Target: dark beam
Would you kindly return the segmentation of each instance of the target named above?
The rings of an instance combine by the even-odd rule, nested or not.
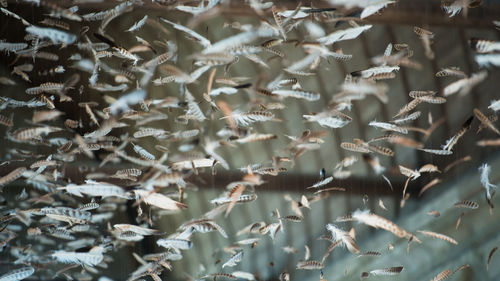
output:
[[[363,178],[351,177],[351,178],[340,180],[335,179],[334,181],[323,188],[330,187],[342,187],[346,189],[345,193],[361,195],[367,194],[392,195],[400,197],[402,193],[402,188],[404,185],[404,177],[393,178],[392,183],[395,190],[391,191],[386,181],[376,178]],[[299,192],[303,193],[317,191],[310,189],[305,189],[319,181],[318,175],[285,174],[281,174],[277,176],[262,176],[265,183],[256,187],[257,190],[268,191],[276,191]],[[187,179],[196,184],[203,182],[211,182],[213,179],[216,183],[215,188],[224,188],[232,182],[240,180],[245,174],[234,171],[229,172],[221,173],[214,175],[207,173],[201,173],[197,176],[193,175],[192,179]],[[200,189],[211,187],[200,184]],[[341,195],[345,192],[332,191]]]
[[[391,191],[387,183],[381,179],[368,177],[364,178],[356,177],[341,180],[335,179],[333,182],[322,188],[331,187],[341,187],[346,189],[346,193],[351,194],[370,194],[391,195],[400,196],[405,179],[401,176],[394,175],[391,180],[395,190]],[[261,177],[265,182],[255,188],[260,191],[276,191],[299,192],[303,193],[317,191],[310,189],[305,189],[319,181],[319,175],[289,174],[281,174],[274,176],[265,175]],[[135,167],[138,166],[120,164],[116,165],[106,165],[98,168],[96,163],[81,161],[67,164],[61,171],[65,175],[64,180],[79,184],[84,182],[87,174],[97,172],[112,175],[118,170]],[[205,171],[199,168],[199,175],[193,174],[185,180],[198,186],[200,190],[213,188],[224,189],[229,184],[233,182],[242,180],[245,173],[233,170],[229,171],[219,172],[214,175],[211,174],[211,169],[206,168]],[[28,167],[32,162],[16,162],[9,165],[0,166],[0,177],[4,176],[15,169],[22,166]],[[123,186],[137,186],[138,183],[110,178],[104,178],[101,180]],[[79,172],[79,166],[88,166],[88,172]],[[12,185],[16,185],[17,182],[21,182],[23,178],[15,181]]]

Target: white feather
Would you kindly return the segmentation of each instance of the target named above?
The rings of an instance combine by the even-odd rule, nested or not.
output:
[[[140,29],[144,24],[145,24],[148,17],[146,14],[142,19],[137,22],[127,30],[125,31],[130,32]]]
[[[361,26],[350,28],[343,30],[336,31],[326,36],[319,38],[318,37],[318,42],[327,45],[340,41],[353,39],[357,37],[363,32],[371,28],[373,26],[371,25],[364,25],[362,26]]]
[[[194,38],[198,40],[198,41],[203,47],[207,48],[211,46],[211,42],[206,38],[202,36],[196,32],[182,25],[174,23],[166,19],[162,18],[159,18],[163,21],[171,25],[176,29],[184,32],[188,34]]]
[[[497,186],[491,183],[490,184],[489,175],[491,171],[491,167],[486,163],[485,163],[479,167],[479,171],[481,172],[480,179],[481,184],[482,184],[486,191],[488,200],[491,200],[492,194],[491,189],[495,189],[498,187]]]

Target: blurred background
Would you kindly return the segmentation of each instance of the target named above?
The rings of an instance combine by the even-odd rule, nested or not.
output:
[[[471,1],[461,13],[452,17],[445,13],[441,0],[398,0],[368,18],[359,21],[360,8],[332,4],[327,1],[301,1],[302,7],[321,8],[336,7],[335,11],[319,13],[303,22],[312,22],[327,34],[349,27],[353,17],[359,25],[372,24],[372,28],[355,39],[335,43],[331,50],[353,55],[351,60],[322,59],[309,76],[294,76],[304,90],[320,94],[320,99],[314,102],[291,98],[280,101],[286,108],[274,112],[276,121],[251,124],[252,132],[276,135],[273,139],[245,144],[221,145],[216,154],[227,161],[228,170],[217,164],[215,175],[210,168],[183,172],[187,183],[183,201],[190,207],[170,214],[146,205],[142,211],[154,219],[153,228],[171,235],[186,221],[200,217],[215,207],[210,201],[223,195],[228,184],[243,179],[248,165],[272,166],[276,157],[295,157],[287,147],[291,142],[290,136],[300,137],[305,130],[322,133],[320,146],[307,150],[294,161],[282,163],[286,170],[275,175],[262,175],[263,184],[253,188],[258,200],[236,205],[227,217],[219,216],[216,221],[227,233],[227,239],[217,232],[196,233],[192,236],[193,248],[182,252],[183,259],[171,262],[172,270],[161,274],[162,280],[192,280],[211,273],[241,271],[252,273],[257,280],[278,280],[281,273],[287,271],[291,280],[320,280],[320,270],[296,270],[297,262],[304,259],[307,245],[312,259],[319,261],[331,243],[317,238],[328,235],[325,225],[358,209],[369,209],[414,233],[418,230],[429,230],[447,235],[458,241],[457,245],[419,235],[422,244],[411,243],[383,230],[379,230],[354,222],[336,223],[345,230],[355,228],[357,242],[362,252],[377,251],[381,256],[358,256],[338,247],[324,261],[323,278],[327,280],[359,280],[362,272],[394,266],[404,266],[403,272],[395,277],[369,277],[374,279],[415,280],[431,279],[445,269],[454,270],[465,263],[472,266],[455,274],[453,280],[500,280],[500,258],[493,256],[488,271],[486,266],[490,251],[500,244],[500,215],[497,208],[491,209],[486,201],[478,168],[485,162],[491,166],[490,182],[499,183],[500,155],[497,146],[478,146],[477,141],[499,137],[488,128],[476,133],[481,122],[474,118],[471,128],[459,141],[449,156],[436,155],[400,145],[387,144],[394,152],[394,157],[377,156],[392,187],[369,163],[375,156],[341,149],[340,144],[357,138],[367,141],[385,134],[367,123],[373,120],[388,122],[406,104],[412,100],[408,92],[432,90],[442,95],[444,88],[460,78],[435,76],[442,68],[457,67],[468,76],[485,70],[488,76],[466,94],[449,95],[445,104],[418,104],[421,117],[408,126],[426,129],[438,121],[439,125],[429,137],[417,130],[410,131],[407,137],[429,148],[437,149],[459,130],[476,107],[486,114],[491,101],[499,98],[498,89],[500,73],[496,67],[480,68],[474,59],[476,53],[470,45],[471,38],[500,41],[500,30],[493,22],[500,20],[500,1]],[[271,8],[263,9],[260,15],[248,5],[254,1],[223,1],[216,6],[215,12],[195,16],[175,8],[176,5],[197,6],[199,1],[146,1],[109,22],[105,32],[119,45],[128,48],[138,45],[136,35],[151,43],[162,53],[166,51],[166,41],[177,44],[176,56],[167,63],[189,74],[196,69],[192,55],[204,49],[184,33],[161,21],[160,17],[188,26],[213,43],[241,32],[240,28],[246,24],[257,26],[264,21],[274,24]],[[32,58],[7,52],[1,52],[0,76],[12,79],[15,85],[1,85],[1,96],[21,100],[30,100],[24,89],[49,81],[62,83],[78,72],[82,89],[70,93],[73,102],[53,102],[63,116],[46,124],[63,128],[65,119],[78,120],[82,125],[66,134],[69,138],[91,132],[97,128],[80,102],[96,102],[96,111],[107,107],[107,96],[118,98],[121,92],[103,93],[86,85],[92,73],[82,69],[72,55],[85,52],[73,46],[65,48],[51,46],[43,50],[58,55],[57,60]],[[343,128],[331,129],[305,120],[303,115],[324,112],[341,91],[346,75],[375,66],[372,58],[383,55],[389,43],[408,45],[413,53],[409,63],[396,72],[395,78],[378,81],[377,85],[386,88],[387,101],[383,101],[372,95],[352,102],[352,108],[344,112],[353,120]],[[176,117],[183,111],[178,108],[160,109],[169,119],[150,122],[146,127],[160,128],[170,132],[199,129],[199,135],[178,141],[148,139],[138,139],[133,141],[160,157],[156,145],[168,147],[170,163],[195,157],[205,157],[207,145],[214,141],[228,141],[216,134],[226,125],[220,112],[214,111],[203,99],[210,71],[186,86],[208,118],[202,122],[180,123]],[[242,83],[251,83],[252,87],[239,90],[237,94],[215,96],[237,109],[248,110],[271,101],[254,90],[264,88],[286,68],[308,54],[299,45],[291,43],[276,47],[285,56],[276,58],[271,52],[259,54],[267,68],[243,57],[224,74],[224,67],[218,66],[215,78],[247,77]],[[147,236],[141,241],[122,245],[106,253],[107,268],[96,267],[100,273],[89,273],[80,267],[69,271],[74,278],[96,280],[103,275],[115,280],[125,280],[141,264],[132,256],[164,251],[156,244],[157,236]],[[130,163],[119,159],[99,167],[110,151],[102,149],[93,152],[94,160],[81,155],[58,166],[64,180],[79,183],[98,174],[112,175],[116,170],[133,167]],[[11,163],[0,166],[1,175],[6,175],[18,164],[19,150],[36,155],[47,155],[54,147],[17,143],[4,139],[0,152],[3,160]],[[283,230],[274,237],[251,233],[237,234],[243,228],[257,222],[274,223],[273,211],[277,208],[282,216],[294,215],[293,204],[300,206],[303,217],[300,222],[283,221]],[[16,199],[24,188],[32,197],[45,194],[19,179],[3,188],[3,210],[35,208],[33,204]],[[48,3],[35,4],[30,1],[4,1],[6,9],[33,23],[41,22],[52,9]],[[21,251],[28,243],[34,250],[37,243],[13,224],[9,225],[19,236],[2,249],[0,275],[8,271],[16,250]],[[111,217],[100,222],[101,232],[106,233],[107,224],[125,223],[136,224],[137,208],[132,201],[119,200]],[[0,39],[10,42],[25,42],[25,26],[5,13],[0,16]],[[159,86],[149,83],[147,87],[148,99],[176,98],[183,102],[185,89],[176,82]],[[88,1],[54,1],[63,8],[78,6],[79,15],[111,9],[120,1]],[[435,164],[441,173],[426,173],[409,183],[406,192],[411,196],[402,201],[406,177],[399,172],[398,164],[416,170],[426,164]],[[13,116],[17,128],[29,126],[35,108],[2,109],[1,115]],[[342,187],[345,191],[315,192],[306,188],[321,180],[321,169],[335,178],[327,187]],[[311,31],[302,24],[287,34],[288,39],[300,42],[315,41]],[[239,248],[244,249],[244,259],[235,267],[222,269],[221,265]],[[28,81],[13,73],[14,67],[24,62],[35,64]],[[92,32],[101,22],[69,22],[69,29],[77,35],[87,25]],[[413,27],[423,28],[434,33],[429,51]],[[480,204],[477,210],[454,208],[453,203],[469,199]],[[280,11],[295,10],[300,1],[274,1]],[[112,136],[133,135],[138,127],[129,126],[113,130]],[[136,33],[124,31],[146,15],[149,22]],[[131,189],[139,183],[130,181],[95,177]],[[58,65],[65,66],[65,73],[40,75]],[[30,276],[33,280],[65,277],[41,273]],[[103,73],[98,82],[116,84],[113,76]],[[339,169],[338,164],[347,157],[356,161],[350,166]],[[240,245],[235,242],[258,237],[256,244]],[[67,247],[58,239],[49,249],[54,250]],[[438,182],[419,197],[421,188],[434,181]],[[310,201],[310,209],[299,203],[304,194]],[[108,65],[118,68],[130,67],[113,60]],[[164,192],[175,194],[179,188],[171,184]],[[158,69],[153,78],[163,77],[168,71]],[[252,43],[259,46],[270,38],[258,38]],[[142,58],[152,58],[154,54],[137,52]],[[134,89],[137,82],[126,83],[128,90]],[[65,266],[47,265],[55,272]],[[0,133],[5,136],[10,129],[2,126]],[[438,218],[427,213],[434,210],[441,214]],[[92,42],[100,42],[88,32]],[[498,196],[491,203],[498,206]],[[448,167],[452,163],[462,160],[459,164]],[[27,156],[24,163],[32,164]]]

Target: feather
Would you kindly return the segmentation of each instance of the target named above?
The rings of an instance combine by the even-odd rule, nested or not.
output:
[[[185,204],[175,201],[168,197],[162,194],[149,191],[140,189],[133,190],[137,197],[141,197],[142,200],[147,204],[152,205],[165,210],[170,210],[175,211],[188,208],[189,207]]]
[[[487,270],[489,270],[490,263],[492,258],[494,254],[498,249],[498,247],[494,246],[496,247],[492,248],[488,256],[487,263]]]
[[[387,130],[398,132],[403,134],[407,134],[408,132],[408,130],[406,129],[390,123],[380,122],[374,121],[372,121],[367,125],[380,128]]]
[[[236,186],[229,192],[227,197],[231,200],[230,201],[225,213],[225,217],[227,217],[230,212],[235,205],[238,200],[242,194],[245,189],[245,186],[241,184],[239,184]]]
[[[400,109],[399,112],[392,118],[396,118],[408,113],[409,112],[415,108],[417,108],[415,107],[423,101],[419,98],[416,98],[414,99]]]
[[[363,32],[371,28],[373,26],[371,25],[366,25],[362,26],[354,27],[342,30],[336,31],[323,37],[318,38],[317,41],[322,44],[327,45],[329,45],[340,41],[353,39],[357,37]]]
[[[190,36],[196,39],[204,48],[208,48],[211,46],[211,42],[207,39],[194,31],[182,25],[178,24],[176,24],[164,18],[160,18],[160,20],[171,25],[176,29],[186,33]]]
[[[303,115],[303,117],[308,120],[306,121],[313,122],[319,122],[317,123],[324,127],[337,128],[341,128],[345,126],[351,122],[352,118],[346,115],[339,112],[321,112],[321,113],[313,115]]]
[[[450,150],[429,149],[423,148],[419,148],[419,150],[429,153],[439,155],[450,155],[454,153]]]
[[[0,178],[0,187],[7,185],[7,184],[16,180],[21,177],[26,170],[27,170],[26,167],[20,167],[11,171],[11,172],[4,176]]]
[[[31,26],[26,27],[26,32],[32,34],[41,38],[46,38],[50,40],[55,44],[72,44],[77,40],[77,36],[73,34],[51,28],[46,28],[40,27],[33,25],[29,25]]]
[[[357,221],[376,228],[381,228],[388,231],[401,238],[412,239],[420,243],[422,242],[412,234],[398,226],[393,222],[375,214],[370,213],[369,210],[362,211],[358,210],[352,214],[352,218]]]
[[[500,109],[500,100],[492,100],[489,106],[487,107],[490,109],[494,111],[499,111]]]
[[[489,119],[489,118],[484,115],[479,109],[475,108],[474,108],[473,112],[477,119],[486,127],[490,129],[497,134],[500,135],[500,132]]]
[[[480,179],[481,185],[485,188],[487,200],[490,202],[495,192],[494,189],[498,188],[497,187],[496,185],[490,183],[489,179],[489,175],[491,170],[491,167],[486,163],[485,163],[479,167],[479,171],[481,172]],[[493,193],[492,191],[493,188]]]
[[[126,31],[128,32],[132,32],[140,29],[146,22],[148,18],[148,17],[146,14],[142,19],[135,23],[127,30]]]
[[[347,248],[351,253],[359,253],[359,248],[356,244],[353,237],[347,232],[346,232],[332,224],[326,224],[326,229],[331,232],[332,238],[334,240],[341,240],[341,241],[340,245]]]
[[[60,250],[53,253],[51,257],[62,263],[71,263],[84,265],[89,266],[95,266],[102,262],[103,258],[103,254],[102,253],[104,249],[98,246],[93,248],[88,252],[69,252]]]
[[[344,149],[355,152],[366,153],[371,153],[371,150],[369,149],[365,146],[355,143],[344,142],[339,146]]]
[[[243,251],[238,251],[238,252],[231,256],[229,260],[222,265],[222,268],[227,267],[225,266],[233,267],[237,265],[237,263],[238,263],[242,260],[243,256]]]
[[[235,121],[237,125],[247,126],[251,123],[258,122],[263,122],[271,120],[273,120],[274,116],[274,114],[270,112],[262,111],[257,111],[245,112],[243,113],[237,110],[234,110],[230,116],[226,116],[221,118],[222,119],[230,118]]]
[[[430,280],[433,281],[440,281],[444,280],[448,278],[452,275],[452,273],[450,269],[447,269],[441,272],[436,276],[432,279]]]
[[[421,230],[416,231],[420,233],[421,233],[426,236],[443,240],[456,245],[458,244],[458,242],[452,238],[445,235],[429,231]]]
[[[156,160],[156,157],[150,153],[142,147],[133,143],[132,143],[134,151],[142,157],[148,160]]]
[[[314,188],[318,188],[323,186],[326,185],[332,181],[333,181],[333,177],[332,176],[325,178],[325,179],[315,183],[312,186],[308,187],[307,188],[307,189]]]
[[[373,270],[369,272],[363,272],[361,278],[363,279],[369,277],[369,275],[380,276],[387,276],[396,275],[402,272],[403,268],[402,266],[397,266],[399,267],[394,267],[379,269]]]
[[[398,119],[391,121],[397,124],[405,123],[411,121],[413,121],[419,118],[421,114],[420,110],[415,112]]]
[[[113,227],[118,230],[122,232],[129,231],[133,232],[137,234],[145,236],[150,235],[155,235],[160,233],[160,231],[159,230],[151,229],[134,225],[128,224],[115,224]]]
[[[22,280],[31,276],[35,271],[34,267],[28,266],[12,270],[1,276],[0,277],[0,281],[15,281]]]
[[[437,184],[441,182],[441,180],[437,178],[435,179],[434,179],[425,185],[420,191],[418,196],[420,197],[425,191]]]
[[[321,269],[325,266],[322,263],[312,260],[308,261],[299,261],[297,264],[297,269],[310,270],[314,270]]]
[[[496,66],[496,67],[500,66],[500,54],[496,53],[494,54],[477,54],[475,57],[475,59],[479,66],[482,67]]]
[[[271,93],[282,97],[292,97],[301,99],[305,99],[309,101],[316,101],[320,99],[320,94],[316,93],[302,91],[294,90],[275,90]]]
[[[476,209],[480,206],[477,203],[469,200],[465,200],[458,202],[454,204],[454,207],[459,208],[463,208]]]

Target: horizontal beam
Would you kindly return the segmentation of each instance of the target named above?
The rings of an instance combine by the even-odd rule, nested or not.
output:
[[[404,177],[397,177],[392,183],[394,190],[391,189],[388,183],[381,178],[367,177],[368,178],[353,177],[340,180],[336,179],[321,188],[336,187],[345,188],[345,193],[358,195],[373,194],[401,197],[404,185]],[[318,190],[306,188],[320,181],[319,175],[306,175],[288,172],[275,176],[265,175],[261,176],[264,183],[256,187],[257,190],[268,191],[307,192],[313,192]],[[113,175],[117,170],[129,168],[141,168],[127,164],[106,165],[102,167],[97,167],[97,162],[85,161],[78,161],[71,163],[66,163],[58,168],[66,182],[83,183],[87,175],[93,173],[101,173],[109,175]],[[213,176],[209,168],[204,171],[200,170],[198,174],[193,173],[186,178],[186,181],[192,183],[202,189],[212,188],[223,189],[232,182],[241,181],[245,174],[239,171],[219,171]],[[10,172],[19,167],[27,167],[32,163],[27,161],[25,162],[14,162],[8,165],[0,166],[0,177],[6,175]],[[96,181],[104,181],[122,186],[137,186],[139,182],[120,180],[108,177],[104,177]],[[142,169],[144,176],[149,169]],[[420,186],[418,182],[410,186]],[[21,179],[11,185],[22,182]]]
[[[340,180],[335,179],[330,183],[320,188],[325,189],[329,187],[338,187],[345,188],[345,193],[361,195],[370,194],[402,196],[404,182],[400,176],[398,180],[392,183],[394,190],[392,190],[387,182],[381,179],[377,179],[372,177],[365,178],[355,177]],[[274,191],[301,192],[311,192],[319,190],[319,189],[306,189],[321,180],[318,175],[307,175],[288,173],[274,176],[263,175],[262,179],[266,182],[256,187],[257,190]],[[224,188],[232,182],[239,181],[243,178],[244,174],[239,172],[226,172],[213,175],[206,173],[200,174],[192,177],[191,183],[198,184],[200,188]],[[343,192],[338,193],[342,194]]]

